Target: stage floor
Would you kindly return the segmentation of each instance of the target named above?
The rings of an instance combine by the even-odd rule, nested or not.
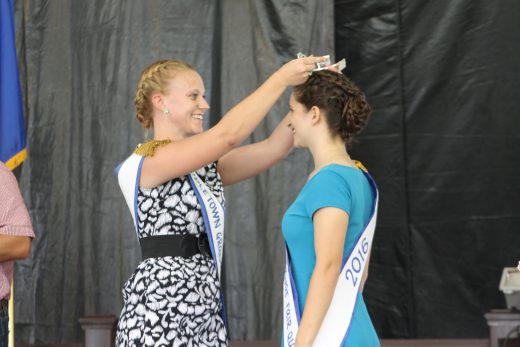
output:
[[[398,339],[385,339],[381,340],[381,347],[489,347],[489,340],[487,339],[421,339],[412,340]],[[279,342],[275,341],[231,341],[229,347],[279,347]],[[83,347],[83,344],[16,344],[15,347]]]
[[[489,347],[489,339],[417,339],[413,340],[397,339],[385,339],[381,340],[381,347]],[[269,341],[252,341],[248,342],[242,341],[231,341],[229,347],[279,347],[279,342]]]

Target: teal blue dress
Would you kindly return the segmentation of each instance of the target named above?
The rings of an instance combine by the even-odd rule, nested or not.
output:
[[[319,170],[305,185],[296,199],[286,212],[282,221],[282,232],[288,248],[298,299],[299,308],[302,315],[305,309],[305,303],[311,278],[316,262],[316,256],[314,246],[314,229],[312,217],[317,210],[326,207],[333,207],[341,209],[347,212],[349,217],[346,240],[343,252],[343,257],[352,250],[356,241],[371,217],[374,202],[375,194],[365,174],[357,168],[336,164],[331,164]],[[349,331],[343,345],[351,347],[359,346],[366,347],[379,347],[380,343],[369,315],[361,292],[359,291],[353,314]]]

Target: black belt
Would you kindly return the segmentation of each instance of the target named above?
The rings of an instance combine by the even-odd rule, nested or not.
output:
[[[179,256],[187,258],[197,254],[202,254],[208,257],[211,257],[211,252],[207,236],[205,233],[197,237],[191,234],[183,235],[163,235],[151,236],[140,239],[140,243],[142,259],[163,257],[172,256],[172,257]]]

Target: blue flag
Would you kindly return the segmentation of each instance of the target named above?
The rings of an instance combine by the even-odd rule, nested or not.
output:
[[[0,0],[0,107],[0,161],[4,162],[11,170],[21,164],[23,160],[27,157],[25,132],[22,101],[16,54],[14,23],[14,0]]]

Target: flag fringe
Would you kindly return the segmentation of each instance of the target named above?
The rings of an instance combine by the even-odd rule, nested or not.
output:
[[[27,150],[28,149],[24,148],[5,162],[6,166],[11,170],[13,170],[21,164],[27,157]]]

